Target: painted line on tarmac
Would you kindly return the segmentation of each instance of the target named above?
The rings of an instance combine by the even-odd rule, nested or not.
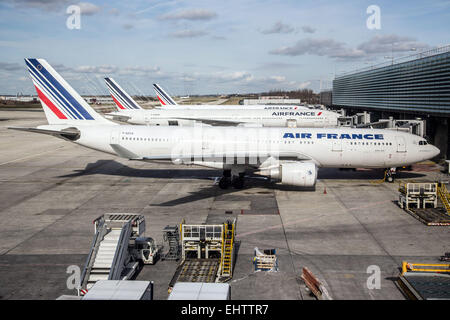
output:
[[[64,148],[64,146],[61,146],[55,149],[32,155],[24,157],[9,161],[8,162],[0,163],[0,166],[16,162],[23,160],[29,159],[35,157],[52,152],[58,150],[62,148]]]

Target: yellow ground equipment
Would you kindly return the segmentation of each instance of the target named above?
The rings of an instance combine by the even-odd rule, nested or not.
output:
[[[410,209],[412,204],[417,208],[425,208],[428,206],[435,208],[437,207],[437,197],[438,183],[409,183],[400,184],[399,191],[399,204],[401,208]]]
[[[425,300],[432,299],[430,300],[450,299],[450,264],[410,263],[412,262],[402,261],[402,271],[397,283],[404,294],[411,300]]]
[[[255,271],[278,271],[278,259],[276,255],[276,251],[275,249],[265,250],[262,253],[258,248],[254,248],[254,256],[253,260]]]
[[[419,183],[411,182],[399,184],[399,206],[412,216],[427,225],[432,226],[446,226],[450,225],[450,216],[449,212],[450,207],[449,203],[450,199],[447,189],[443,183],[429,182],[423,182]],[[438,198],[442,204],[442,206],[438,206]]]
[[[444,183],[439,183],[437,189],[437,193],[442,203],[446,210],[447,214],[449,214],[450,216],[450,195]]]
[[[236,219],[222,224],[199,224],[195,225],[187,224],[183,221],[179,226],[180,234],[181,256],[181,261],[169,285],[169,292],[176,282],[225,282],[232,278],[234,259],[234,248]]]
[[[235,229],[235,223],[230,222],[224,223],[222,246],[221,272],[221,277],[230,277],[231,279],[232,274],[233,252],[235,232],[234,227]]]

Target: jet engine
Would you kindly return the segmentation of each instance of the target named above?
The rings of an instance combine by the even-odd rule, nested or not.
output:
[[[281,163],[278,167],[267,170],[261,170],[260,173],[266,175],[270,176],[272,178],[281,180],[282,184],[305,187],[311,187],[315,185],[318,171],[314,163],[310,163],[304,162],[305,163],[293,162],[284,162],[286,163]]]

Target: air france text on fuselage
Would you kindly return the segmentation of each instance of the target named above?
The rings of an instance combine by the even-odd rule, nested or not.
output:
[[[384,140],[383,134],[364,134],[354,133],[350,134],[344,133],[340,134],[332,133],[317,133],[314,138],[321,139],[341,139],[360,140],[364,139],[373,140]],[[283,138],[304,139],[312,139],[314,134],[310,133],[297,133],[287,132],[283,134]]]
[[[289,112],[274,112],[273,111],[272,116],[316,116],[316,113],[314,112],[309,111],[303,112],[295,111],[297,112],[291,111]],[[322,115],[322,112],[318,112],[317,115],[318,116]]]

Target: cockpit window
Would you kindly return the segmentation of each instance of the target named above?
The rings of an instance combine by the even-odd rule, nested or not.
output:
[[[428,144],[427,141],[423,140],[424,141],[419,141],[419,145],[427,145]]]

